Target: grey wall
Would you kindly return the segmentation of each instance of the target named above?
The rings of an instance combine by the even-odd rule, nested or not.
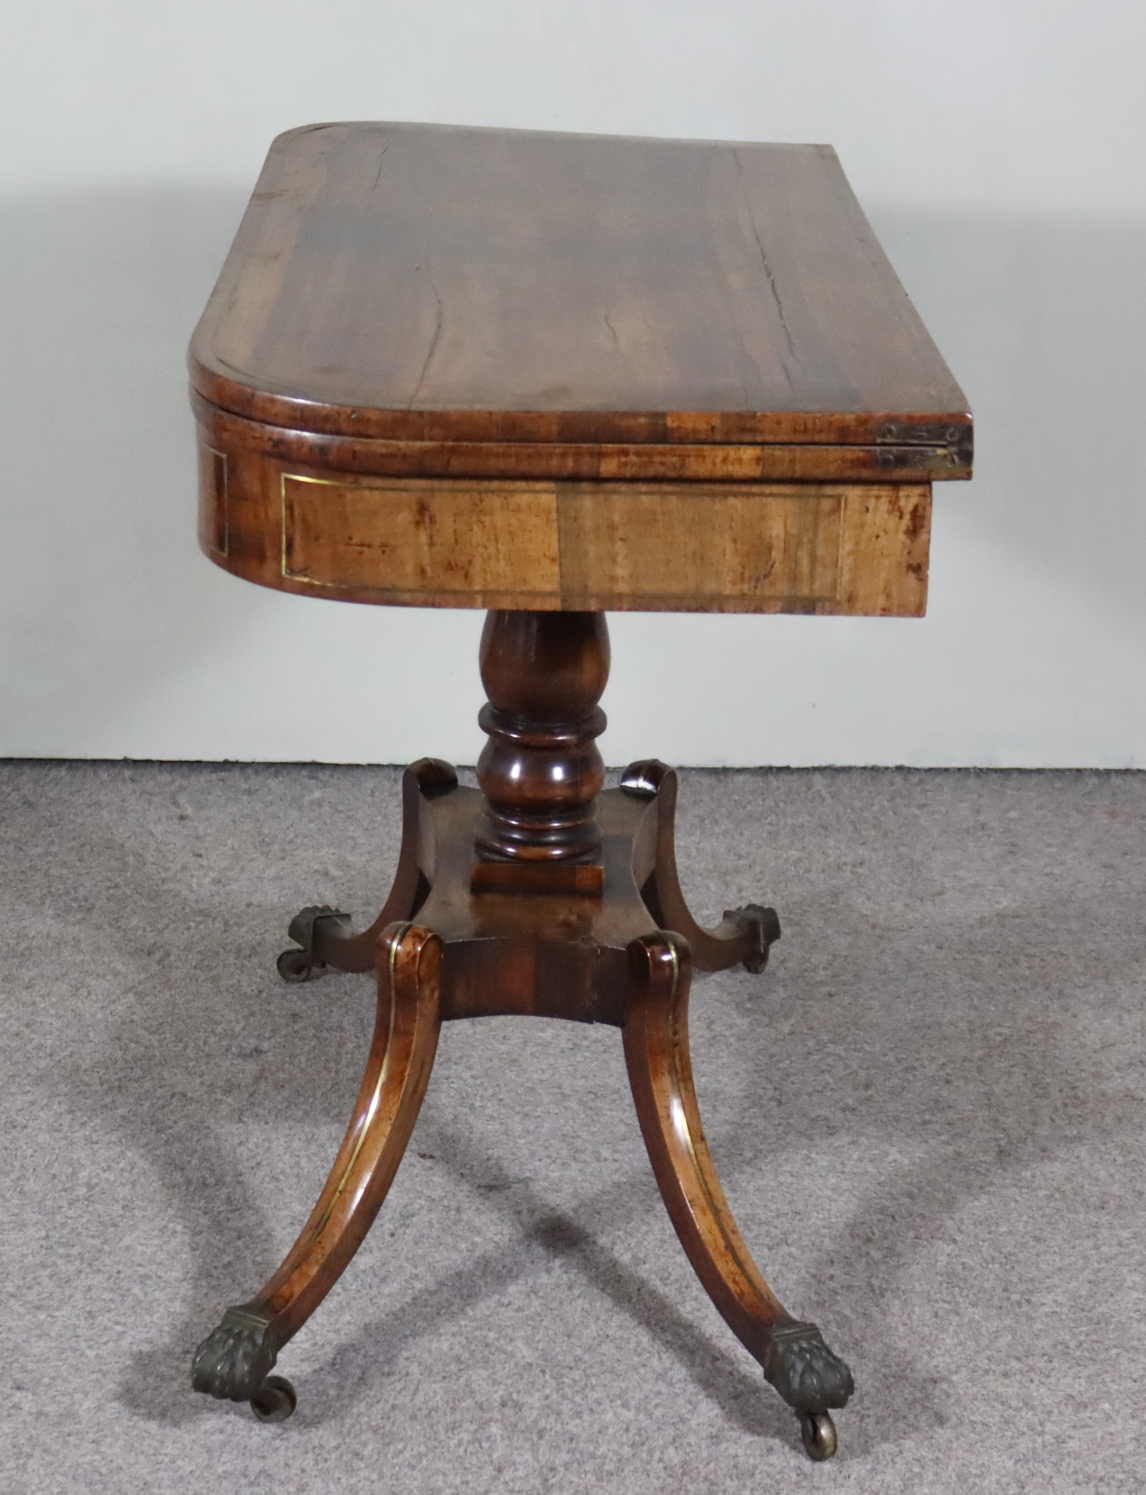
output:
[[[924,621],[616,615],[607,759],[653,753],[685,763],[870,763],[1142,766],[1146,762],[1143,409],[1146,236],[1145,108],[1137,75],[1146,42],[1146,8],[1113,0],[937,4],[927,0],[674,3],[380,3],[43,3],[6,18],[0,65],[0,525],[6,556],[0,587],[0,754],[401,761],[428,751],[472,762],[478,747],[475,653],[481,615],[334,606],[258,590],[214,570],[195,550],[193,437],[185,399],[184,349],[272,135],[299,122],[334,118],[390,118],[734,138],[831,140],[901,275],[969,396],[977,417],[977,479],[937,489],[930,616]]]

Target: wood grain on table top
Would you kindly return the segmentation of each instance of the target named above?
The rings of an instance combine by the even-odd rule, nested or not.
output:
[[[192,383],[211,404],[271,425],[369,440],[552,443],[760,443],[880,446],[881,467],[912,466],[889,453],[930,444],[941,456],[925,469],[934,477],[965,477],[970,471],[970,420],[965,399],[896,278],[829,147],[647,139],[424,125],[352,123],[309,126],[277,138],[191,348]]]

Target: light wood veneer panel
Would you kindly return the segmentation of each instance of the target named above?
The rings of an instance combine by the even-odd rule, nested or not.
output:
[[[458,479],[329,478],[294,472],[260,454],[206,450],[201,465],[201,544],[213,560],[247,579],[289,591],[371,603],[491,608],[763,612],[919,616],[925,611],[930,520],[930,485],[666,484],[511,482]]]
[[[705,485],[667,490],[655,485],[574,486],[562,492],[558,502],[562,595],[566,599],[621,595],[638,608],[644,599],[678,598],[701,604],[754,600],[793,600],[828,603],[838,596],[840,585],[841,524],[846,498],[842,492],[750,488],[734,491]]]
[[[457,594],[460,599],[489,592],[560,592],[556,493],[551,485],[479,485],[430,481],[422,483],[377,480],[368,484],[349,484],[283,474],[282,481],[282,576],[331,589],[364,587],[398,591],[429,591]]]

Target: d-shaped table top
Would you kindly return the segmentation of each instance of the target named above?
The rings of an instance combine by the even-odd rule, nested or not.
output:
[[[860,211],[831,147],[648,139],[406,124],[355,123],[310,126],[275,140],[245,218],[191,347],[194,386],[211,404],[275,424],[354,436],[433,441],[603,444],[726,443],[869,447],[870,468],[881,475],[914,463],[934,476],[965,476],[970,458],[968,406]],[[801,470],[803,479],[838,476],[829,455],[824,465]]]
[[[201,538],[213,560],[248,579],[284,590],[355,601],[487,608],[783,611],[918,615],[925,609],[931,480],[970,476],[971,421],[966,402],[874,237],[829,147],[628,138],[405,124],[310,125],[277,138],[191,347],[191,368],[201,445]]]

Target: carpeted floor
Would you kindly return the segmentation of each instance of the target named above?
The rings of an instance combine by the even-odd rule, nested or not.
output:
[[[385,891],[399,841],[397,771],[359,768],[11,763],[0,764],[3,1049],[0,1367],[0,1489],[7,1495],[73,1492],[473,1495],[716,1492],[1114,1492],[1146,1490],[1146,774],[871,771],[685,773],[680,841],[683,880],[703,917],[752,899],[775,902],[785,930],[767,974],[698,978],[692,1000],[695,1068],[710,1141],[744,1235],[788,1308],[818,1321],[857,1377],[836,1461],[816,1467],[802,1453],[793,1419],[711,1307],[676,1242],[644,1159],[615,1030],[512,1018],[449,1025],[414,1142],[370,1238],[324,1306],[281,1357],[300,1395],[295,1418],[275,1427],[189,1391],[188,1358],[224,1308],[262,1285],[309,1211],[347,1121],[373,1027],[370,979],[344,976],[287,988],[273,971],[288,917],[304,903],[328,901],[373,917]]]

